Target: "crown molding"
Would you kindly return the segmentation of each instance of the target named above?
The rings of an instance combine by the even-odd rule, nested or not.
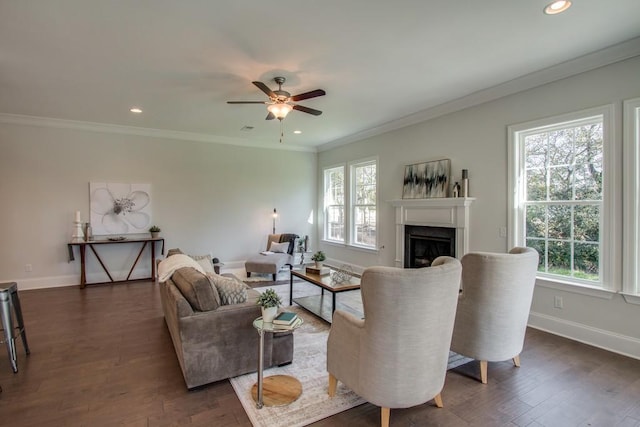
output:
[[[192,132],[176,131],[101,123],[70,120],[35,116],[0,113],[0,123],[66,129],[80,130],[84,131],[139,136],[186,141],[200,142],[258,148],[292,151],[313,152],[317,151],[315,147],[306,147],[298,145],[284,144],[277,144],[265,141],[256,142],[238,138],[233,138]]]
[[[529,74],[514,79],[451,101],[418,112],[383,124],[318,146],[318,152],[324,151],[429,120],[448,114],[485,103],[536,87],[631,58],[640,56],[640,37],[629,40]]]

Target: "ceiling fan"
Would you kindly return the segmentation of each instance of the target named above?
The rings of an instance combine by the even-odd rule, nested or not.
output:
[[[282,90],[282,85],[287,80],[283,77],[275,77],[273,80],[279,85],[278,90],[273,91],[265,84],[259,81],[253,81],[252,83],[265,93],[269,97],[269,101],[227,101],[228,104],[263,104],[267,105],[268,114],[265,120],[270,120],[277,119],[282,121],[291,110],[296,110],[317,116],[321,115],[322,111],[296,104],[295,102],[316,97],[325,95],[326,93],[323,89],[318,89],[292,96],[289,92]]]

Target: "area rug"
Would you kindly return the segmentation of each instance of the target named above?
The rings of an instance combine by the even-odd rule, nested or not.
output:
[[[257,373],[248,374],[230,379],[232,386],[254,427],[301,427],[365,403],[365,401],[339,382],[336,396],[330,399],[327,393],[328,383],[328,374],[326,370],[326,342],[330,325],[296,306],[286,308],[286,310],[296,312],[306,322],[294,332],[294,352],[293,363],[287,366],[271,368],[264,371],[264,376],[281,375],[292,375],[302,383],[303,391],[299,399],[289,405],[280,407],[265,407],[258,410],[250,392],[257,379]],[[452,353],[448,369],[459,366],[471,360]]]
[[[276,281],[273,281],[273,276],[270,274],[252,273],[251,277],[247,277],[245,269],[227,269],[223,272],[232,274],[252,288],[282,285],[289,284],[290,280],[290,275],[289,270],[283,270],[278,273],[276,277]],[[294,279],[294,282],[298,282],[301,279]]]

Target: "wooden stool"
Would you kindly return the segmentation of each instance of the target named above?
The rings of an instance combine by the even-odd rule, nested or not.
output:
[[[30,351],[27,342],[26,334],[18,295],[16,282],[9,282],[7,283],[0,283],[0,313],[2,320],[2,324],[4,332],[4,337],[8,353],[14,373],[18,372],[17,361],[17,354],[15,340],[17,334],[21,335],[26,354],[29,355]],[[18,328],[14,327],[13,318],[14,314],[17,321]]]

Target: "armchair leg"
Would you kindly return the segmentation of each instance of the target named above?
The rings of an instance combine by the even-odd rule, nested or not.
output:
[[[337,378],[333,375],[330,372],[329,377],[329,384],[328,393],[330,397],[334,397],[336,393],[337,385]]]
[[[513,358],[513,363],[515,367],[520,367],[520,359],[519,355],[518,355]]]
[[[488,361],[486,360],[481,360],[480,363],[481,378],[481,382],[484,384],[487,384],[487,377]]]
[[[442,408],[443,407],[443,403],[441,393],[439,393],[434,397],[434,401],[436,405],[438,408]]]
[[[390,408],[381,407],[381,427],[389,427],[390,415]]]

